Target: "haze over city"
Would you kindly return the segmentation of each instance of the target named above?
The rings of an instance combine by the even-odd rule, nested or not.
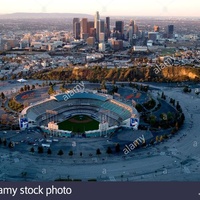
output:
[[[11,0],[3,1],[1,0],[0,14],[6,14],[18,12],[35,13],[76,13],[93,14],[97,9],[104,15],[108,15],[113,16],[117,15],[118,16],[186,16],[195,17],[193,16],[199,17],[199,12],[200,2],[197,0],[193,0],[189,1],[185,0],[164,0],[166,1],[158,0],[145,0],[137,1],[127,0],[123,1],[117,0],[96,0],[92,1],[88,0],[81,1],[81,0],[74,1],[56,0],[58,1],[52,0],[41,0],[43,1],[35,0],[28,0],[30,1],[22,0],[18,0],[16,5],[16,0]]]

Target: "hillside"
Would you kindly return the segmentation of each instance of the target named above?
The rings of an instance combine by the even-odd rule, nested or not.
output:
[[[94,82],[105,80],[112,81],[112,80],[119,81],[149,81],[160,82],[169,81],[173,82],[186,81],[200,81],[200,69],[189,67],[167,67],[160,72],[161,73],[156,74],[153,68],[136,68],[120,69],[114,68],[116,69],[110,69],[98,67],[92,68],[91,69],[87,68],[79,68],[58,68],[54,70],[47,70],[31,75],[27,75],[26,78],[30,78],[48,80],[70,80],[68,81],[77,80],[86,80]]]

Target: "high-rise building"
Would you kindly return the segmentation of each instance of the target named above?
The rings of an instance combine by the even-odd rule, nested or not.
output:
[[[135,22],[134,20],[131,20],[129,26],[133,27],[134,30]]]
[[[94,28],[90,28],[89,35],[89,37],[94,37],[96,40],[96,29]]]
[[[80,39],[80,22],[76,22],[75,25],[75,36],[74,34],[75,38],[76,39]]]
[[[154,25],[154,32],[159,32],[160,31],[160,27],[156,25]]]
[[[78,18],[73,18],[73,33],[75,36],[75,23],[81,22],[80,21],[80,19]]]
[[[174,25],[168,25],[168,27],[167,34],[169,38],[172,38],[174,33]]]
[[[128,34],[129,42],[132,46],[133,42],[133,38],[135,37],[133,37],[135,26],[135,21],[133,20],[131,20],[129,25]]]
[[[84,35],[88,34],[87,30],[88,31],[87,27],[88,23],[88,19],[86,18],[82,18],[81,21],[81,37],[83,40],[83,34],[85,38],[86,36]]]
[[[116,28],[115,26],[116,30],[116,31],[120,32],[123,36],[124,32],[124,22],[122,21],[116,21]]]
[[[105,25],[106,29],[105,31],[106,35],[106,38],[109,38],[110,36],[110,17],[106,17],[106,27]]]
[[[100,25],[99,29],[99,33],[105,33],[105,21],[104,20],[100,20],[100,24],[98,25]]]
[[[99,35],[99,42],[101,43],[105,42],[105,33],[101,32]]]
[[[91,29],[94,29],[94,21],[88,21],[87,28],[87,30],[88,28],[87,33],[89,33],[89,37],[90,35]]]
[[[100,34],[99,27],[100,22],[99,19],[100,21],[100,16],[98,10],[95,15],[94,22],[94,27],[96,30],[96,40],[99,41],[99,32]]]

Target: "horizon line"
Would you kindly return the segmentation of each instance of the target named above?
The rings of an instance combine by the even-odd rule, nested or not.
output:
[[[160,17],[164,18],[168,17],[168,18],[170,17],[175,18],[173,17],[182,18],[199,18],[200,16],[200,14],[198,17],[197,15],[193,16],[176,15],[167,16],[151,15],[145,15],[147,16],[143,15],[102,15],[100,16],[107,17],[105,16],[116,17]],[[92,14],[84,13],[79,13],[73,12],[75,13],[63,12],[15,12],[11,13],[0,13],[0,16],[6,15],[23,14],[64,14],[85,15],[94,16],[95,14],[96,13]]]

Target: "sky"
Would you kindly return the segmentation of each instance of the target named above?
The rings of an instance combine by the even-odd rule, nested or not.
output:
[[[60,13],[74,13],[93,14],[98,10],[102,16],[164,16],[200,16],[200,11],[199,13],[200,5],[200,0],[0,0],[0,14],[14,13],[19,12],[32,12],[51,13],[55,12]]]

